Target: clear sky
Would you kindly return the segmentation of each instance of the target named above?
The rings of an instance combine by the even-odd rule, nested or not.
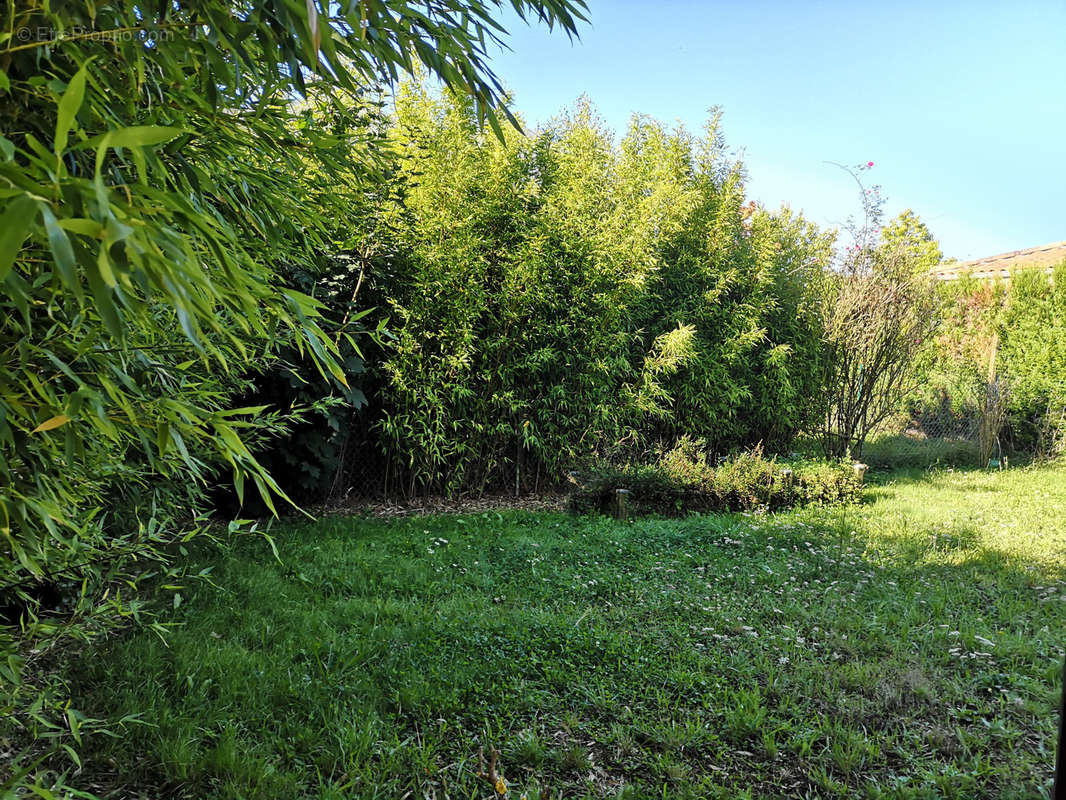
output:
[[[846,174],[824,162],[876,162],[866,179],[882,186],[890,214],[913,207],[940,240],[946,256],[967,259],[1066,239],[1066,0],[1031,2],[712,2],[590,0],[590,25],[582,26],[580,42],[507,17],[511,49],[493,57],[493,68],[514,93],[516,108],[530,124],[542,123],[586,93],[612,129],[623,131],[632,112],[640,112],[699,131],[711,106],[722,106],[725,137],[747,164],[749,195],[772,208],[786,203],[824,226],[839,223],[858,208],[855,188]]]

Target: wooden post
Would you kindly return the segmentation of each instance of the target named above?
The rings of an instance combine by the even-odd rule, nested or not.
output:
[[[616,519],[623,520],[627,518],[628,514],[628,497],[631,490],[619,488],[615,490],[614,516]]]

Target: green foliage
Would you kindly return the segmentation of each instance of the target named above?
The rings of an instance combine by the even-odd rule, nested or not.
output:
[[[965,276],[960,280],[942,283],[939,288],[942,323],[939,334],[924,345],[917,361],[915,386],[902,403],[905,415],[917,424],[949,434],[971,427],[981,412],[983,395],[990,374],[999,376],[1006,386],[1007,426],[1003,436],[1013,449],[1030,454],[1052,455],[1061,452],[1066,426],[1066,293],[1066,265],[1058,265],[1050,279],[1042,270],[1019,270],[1008,283],[981,281]]]
[[[1061,453],[1066,439],[1066,262],[1056,267],[1050,281],[1041,270],[1018,271],[1013,277],[1003,308],[1000,329],[1000,367],[1009,382],[1010,394],[1008,406],[1010,430],[1018,447],[1035,450],[1046,455]]]
[[[260,373],[287,361],[322,380],[315,405],[328,408],[331,392],[355,403],[344,361],[357,356],[351,328],[358,315],[324,319],[315,292],[297,290],[296,273],[319,273],[352,246],[350,210],[365,199],[364,186],[378,169],[372,157],[378,114],[371,87],[418,64],[473,99],[475,117],[496,127],[501,90],[484,57],[505,32],[492,19],[495,3],[350,3],[343,6],[263,0],[237,5],[219,0],[147,6],[127,0],[52,3],[32,0],[7,6],[0,34],[0,434],[0,601],[6,609],[0,636],[0,735],[8,748],[31,744],[11,760],[20,766],[45,745],[70,747],[81,742],[63,685],[50,679],[44,660],[67,639],[82,639],[141,612],[128,596],[197,530],[199,496],[220,469],[232,473],[239,499],[248,487],[272,510],[280,488],[252,452],[268,437],[305,418],[305,408],[238,405]],[[584,6],[569,0],[516,0],[514,8],[572,33]],[[42,792],[63,779],[39,775]]]
[[[383,449],[392,455],[390,484],[407,492],[472,491],[555,482],[576,463],[642,453],[687,434],[704,438],[718,451],[763,440],[777,447],[806,420],[820,371],[820,320],[812,285],[827,257],[829,238],[787,210],[775,215],[744,205],[741,165],[727,160],[715,115],[702,138],[637,116],[618,145],[586,102],[527,137],[511,132],[501,140],[480,135],[471,105],[455,98],[437,99],[411,85],[397,96],[395,124],[389,134],[398,162],[390,223],[398,232],[397,256],[388,273],[390,328],[395,336],[378,371]]]
[[[981,399],[997,345],[999,313],[1006,289],[1003,284],[983,282],[967,277],[958,280],[940,282],[937,287],[939,297],[938,310],[942,322],[938,334],[924,342],[915,359],[914,371],[916,379],[903,402],[904,413],[922,427],[947,434],[960,432],[972,426],[972,421],[980,411]]]
[[[361,454],[351,452],[350,441],[368,401],[363,387],[365,368],[364,347],[384,336],[385,319],[379,315],[375,329],[365,329],[362,322],[377,309],[360,307],[360,294],[371,252],[379,233],[366,210],[353,204],[349,207],[350,223],[358,226],[349,237],[345,251],[332,256],[320,270],[313,272],[299,268],[285,271],[286,284],[313,295],[322,305],[321,326],[335,341],[345,382],[341,387],[314,371],[313,361],[293,347],[282,348],[276,361],[268,370],[258,370],[248,379],[248,387],[239,398],[239,405],[265,405],[273,408],[308,409],[301,419],[290,426],[285,436],[271,441],[257,451],[257,457],[287,495],[300,504],[313,504],[338,495],[345,489],[345,464]],[[236,506],[237,499],[229,487],[221,487],[212,497],[216,510]],[[245,502],[246,513],[264,515],[268,508]]]
[[[511,797],[741,798],[753,786],[761,797],[1023,798],[1050,792],[1062,672],[1062,632],[1066,627],[1066,523],[1048,510],[1066,504],[1066,470],[1046,467],[1005,472],[900,472],[866,488],[866,503],[848,508],[814,506],[768,515],[712,515],[622,522],[603,517],[511,512],[379,519],[344,516],[277,526],[278,564],[266,543],[252,539],[196,560],[197,568],[212,567],[217,586],[197,585],[167,620],[177,624],[165,643],[149,632],[106,642],[71,662],[75,703],[89,715],[144,715],[87,744],[85,780],[120,797],[158,796],[165,786],[200,800],[332,797],[487,797],[492,794],[475,774],[479,746],[497,748]]]
[[[611,513],[618,489],[628,490],[627,507],[632,513],[666,516],[684,515],[694,512],[776,510],[809,503],[851,503],[861,498],[862,484],[850,463],[807,460],[778,461],[764,457],[759,448],[725,459],[715,467],[710,463],[703,443],[683,437],[676,447],[662,454],[655,464],[624,467],[604,466],[579,475],[577,488],[569,495],[570,509],[580,512],[596,511]]]
[[[914,211],[907,209],[888,222],[880,232],[881,244],[888,251],[896,253],[916,273],[927,274],[943,260],[943,255],[938,243],[926,225]]]

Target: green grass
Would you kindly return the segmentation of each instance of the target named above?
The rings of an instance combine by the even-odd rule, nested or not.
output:
[[[919,439],[900,434],[881,434],[872,436],[863,449],[861,459],[873,467],[895,469],[936,466],[943,467],[977,467],[979,459],[979,451],[977,442],[964,439],[942,438]]]
[[[850,510],[809,508],[776,515],[727,515],[627,522],[519,512],[390,520],[335,517],[276,530],[281,565],[262,541],[247,541],[213,560],[213,585],[185,588],[167,644],[149,632],[130,636],[80,662],[73,703],[88,714],[142,713],[142,723],[87,743],[86,778],[121,795],[246,798],[472,798],[492,795],[475,775],[479,745],[498,747],[512,797],[768,797],[1018,798],[1046,796],[1050,782],[1066,610],[1066,470],[1046,468],[1002,472],[900,473],[866,491],[867,503]]]

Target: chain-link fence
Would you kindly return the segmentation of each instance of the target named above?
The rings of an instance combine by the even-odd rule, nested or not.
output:
[[[861,455],[868,464],[884,467],[1004,467],[1008,465],[1011,452],[1010,431],[1004,428],[1007,421],[1008,384],[1000,377],[995,377],[974,388],[961,399],[942,392],[937,402],[901,402],[901,409],[871,433]]]
[[[963,419],[946,422],[936,419],[917,419],[901,416],[894,417],[882,425],[870,435],[862,451],[861,459],[872,466],[883,467],[927,467],[936,465],[953,466],[977,466],[979,459],[979,440],[980,422],[976,419]]]
[[[860,454],[852,450],[852,455],[879,469],[946,467],[971,468],[1007,468],[1017,452],[1006,416],[1009,389],[1002,378],[977,382],[954,394],[940,390],[900,398],[898,411],[869,434]],[[543,474],[531,454],[513,446],[496,454],[490,479],[471,481],[455,492],[437,487],[429,489],[417,483],[403,453],[389,452],[381,441],[380,421],[364,409],[353,413],[343,432],[337,464],[326,500],[330,505],[362,505],[382,503],[415,504],[437,503],[442,497],[523,498],[553,495],[567,487]],[[813,455],[821,452],[817,436],[801,436],[794,446]]]
[[[370,416],[363,410],[352,412],[342,439],[337,460],[338,464],[332,482],[327,499],[330,504],[340,504],[379,499],[387,496],[388,484],[389,458],[385,455],[375,434]]]
[[[1012,456],[1009,431],[1001,430],[1003,420],[1002,407],[993,402],[985,406],[969,406],[961,410],[953,407],[948,397],[938,406],[902,411],[888,419],[869,435],[859,457],[870,466],[882,469],[945,467],[1007,467]],[[385,453],[373,429],[364,416],[355,414],[343,441],[340,464],[333,479],[328,501],[332,505],[362,505],[380,503],[421,504],[438,502],[440,492],[429,492],[409,482],[410,471],[398,455]],[[501,455],[498,466],[500,477],[478,493],[477,497],[535,497],[556,493],[559,488],[544,480],[534,481],[534,473],[525,474],[525,464],[516,464],[514,454]]]

